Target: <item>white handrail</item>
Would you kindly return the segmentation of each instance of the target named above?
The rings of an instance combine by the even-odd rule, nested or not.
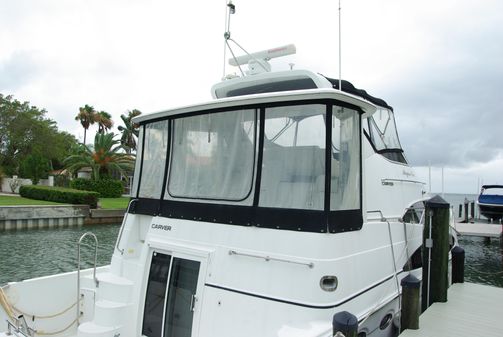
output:
[[[314,268],[314,263],[312,262],[304,262],[287,259],[268,256],[269,255],[260,255],[241,252],[239,252],[235,250],[229,250],[229,255],[236,255],[254,258],[264,259],[266,261],[272,261],[283,262],[302,265],[308,266],[310,268]]]
[[[117,241],[116,245],[116,249],[121,253],[122,256],[124,253],[124,249],[120,249],[119,246],[120,242],[122,238],[124,228],[127,222],[127,220],[131,204],[138,199],[131,199],[128,204],[128,206],[126,210],[122,225],[121,226]]]
[[[80,297],[81,299],[80,290],[80,278],[81,260],[80,249],[81,243],[85,237],[89,235],[93,237],[95,242],[95,255],[94,262],[93,277],[96,287],[98,287],[99,283],[96,277],[97,257],[98,240],[95,234],[91,232],[85,232],[80,238],[78,242],[78,249],[77,258],[78,262],[77,269],[77,327],[80,323],[79,320],[81,315],[80,308]]]

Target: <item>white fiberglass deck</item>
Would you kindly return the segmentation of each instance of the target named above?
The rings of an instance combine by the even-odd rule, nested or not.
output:
[[[503,336],[503,288],[489,286],[470,283],[464,283],[462,284],[454,284],[448,289],[448,303],[435,303],[420,316],[420,330],[406,330],[399,336],[404,337],[434,337],[438,336],[447,337],[471,337],[475,336],[494,337],[499,337]]]
[[[455,226],[456,231],[461,235],[466,236],[492,237],[497,238],[501,236],[502,232],[502,224],[474,223],[456,223]]]

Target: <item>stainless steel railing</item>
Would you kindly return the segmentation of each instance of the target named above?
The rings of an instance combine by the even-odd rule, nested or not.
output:
[[[79,320],[81,315],[80,306],[81,295],[80,294],[80,280],[81,260],[81,244],[84,238],[88,236],[93,237],[95,244],[95,255],[94,260],[93,279],[97,288],[99,285],[99,283],[96,276],[97,258],[98,239],[94,233],[90,232],[85,232],[80,238],[78,242],[78,247],[77,258],[78,262],[77,269],[77,320],[77,326],[80,324]]]
[[[131,199],[126,210],[123,222],[121,226],[120,230],[116,244],[116,248],[121,254],[122,256],[124,253],[124,249],[122,249],[119,247],[122,237],[124,229],[125,225],[126,227],[129,212],[131,205],[137,199]]]
[[[20,315],[22,316],[12,318],[15,320],[15,324],[10,321],[11,320],[6,320],[7,322],[7,335],[12,335],[14,332],[15,336],[33,337],[35,335],[36,331],[28,326],[26,321],[23,315]]]

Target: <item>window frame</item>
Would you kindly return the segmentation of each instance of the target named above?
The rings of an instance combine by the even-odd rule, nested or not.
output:
[[[182,117],[176,116],[170,119],[171,131],[169,143],[169,147],[170,151],[166,160],[167,169],[165,170],[164,177],[167,181],[163,188],[163,195],[161,200],[191,200],[195,201],[200,200],[214,202],[224,202],[239,203],[248,199],[252,193],[254,188],[254,180],[256,175],[257,167],[256,163],[257,161],[257,149],[258,125],[259,121],[258,118],[259,114],[258,109],[241,107],[237,105],[238,109],[233,109],[222,111],[217,111],[210,114],[215,114],[226,112],[236,111],[253,110],[254,116],[254,130],[253,141],[254,151],[252,165],[252,176],[250,182],[250,186],[246,194],[242,198],[236,199],[222,198],[200,197],[183,196],[173,195],[169,190],[172,161],[174,147],[172,145],[175,134],[175,130],[174,121],[183,119],[183,118],[203,116],[211,113],[185,116]],[[167,194],[171,198],[166,199]]]
[[[319,208],[287,208],[283,207],[271,206],[264,205],[260,206],[260,199],[261,195],[258,196],[257,205],[262,208],[266,207],[282,209],[312,210],[317,211],[327,211],[325,201],[327,192],[326,185],[326,179],[327,181],[326,172],[326,165],[327,155],[326,140],[328,137],[326,125],[327,125],[327,116],[330,104],[323,102],[318,103],[307,103],[290,105],[284,105],[271,107],[271,106],[264,107],[264,130],[260,135],[262,142],[262,146],[261,148],[263,156],[264,144],[263,144],[266,138],[269,142],[274,142],[274,140],[268,138],[265,131],[267,120],[267,109],[276,108],[281,108],[289,106],[294,106],[298,107],[303,106],[319,106],[321,111],[324,108],[323,114],[325,126],[324,134],[325,141],[323,145],[326,148],[319,148],[324,151],[324,155],[323,160],[325,161],[324,166],[325,175],[324,188],[323,194],[324,192],[323,206]],[[297,147],[297,145],[287,146],[276,144],[278,146],[285,148]],[[263,165],[260,165],[261,169],[260,172],[262,177],[263,172],[262,171]],[[260,192],[261,183],[256,186]],[[303,147],[303,145],[299,145],[299,147]],[[310,146],[316,146],[314,145],[307,145]],[[263,158],[262,156],[262,164],[263,162]],[[284,134],[280,134],[280,136]]]
[[[382,107],[378,107],[378,110],[372,115],[367,117],[366,126],[366,130],[364,127],[364,133],[372,147],[375,152],[383,156],[387,159],[394,162],[406,165],[408,164],[407,159],[405,158],[403,149],[401,145],[400,139],[396,125],[396,121],[394,111],[387,108]],[[373,117],[375,113],[379,113],[379,110],[385,110],[388,114],[394,120],[392,121],[394,134],[399,147],[388,147],[385,141],[381,139],[384,146],[381,150],[376,144],[374,140],[376,138],[380,138],[380,136],[375,134],[374,128],[375,129],[379,130],[378,133],[381,131],[379,127]],[[387,125],[390,121],[388,119]]]

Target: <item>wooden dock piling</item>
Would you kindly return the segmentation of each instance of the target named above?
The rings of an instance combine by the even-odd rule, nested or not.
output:
[[[425,311],[434,302],[447,302],[448,276],[449,231],[449,215],[450,205],[438,195],[426,202],[426,218],[423,235],[423,244],[425,248],[423,255],[423,267],[422,306],[422,311]]]
[[[410,329],[414,330],[419,329],[420,301],[420,296],[419,292],[421,284],[421,281],[411,274],[402,279],[401,283],[402,289],[402,300],[401,323],[401,330]]]
[[[465,250],[459,246],[455,246],[451,251],[452,259],[452,283],[464,283],[464,272],[465,254]]]

